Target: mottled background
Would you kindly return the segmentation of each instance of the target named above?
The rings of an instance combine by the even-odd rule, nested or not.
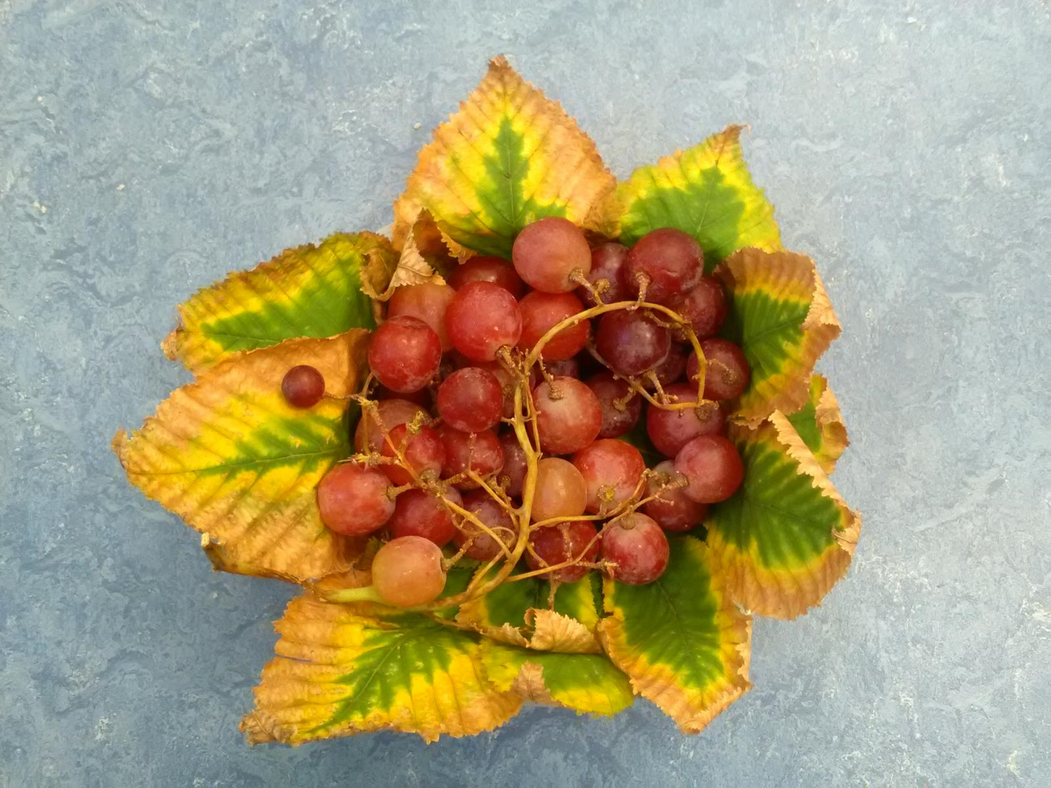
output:
[[[1005,2],[841,0],[806,2],[611,3],[403,2],[0,0],[0,785],[496,784],[1048,784],[1051,779],[1051,349],[1051,6],[1044,0]],[[284,584],[213,574],[192,532],[127,485],[107,445],[118,426],[136,426],[187,374],[158,352],[181,300],[223,274],[334,231],[381,227],[428,133],[481,78],[487,58],[499,52],[574,112],[619,175],[736,121],[752,124],[745,145],[756,179],[775,203],[787,246],[816,258],[845,329],[822,363],[842,402],[853,444],[835,473],[839,489],[866,517],[854,568],[820,608],[798,622],[756,622],[751,692],[697,737],[685,737],[645,701],[613,720],[591,722],[566,711],[530,708],[496,734],[426,746],[414,738],[383,733],[300,748],[247,748],[236,728],[275,638],[270,625],[294,591]]]

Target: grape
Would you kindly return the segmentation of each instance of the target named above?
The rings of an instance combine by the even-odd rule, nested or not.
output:
[[[380,382],[393,391],[407,393],[417,391],[425,386],[437,374],[441,359],[441,345],[438,335],[424,321],[408,316],[399,316],[386,321],[375,331],[368,353],[368,360],[370,368]]]
[[[393,537],[418,536],[428,539],[440,547],[452,541],[458,531],[453,515],[435,494],[421,489],[410,489],[399,494],[395,502],[395,510],[388,524]],[[443,491],[443,497],[450,502],[462,507],[462,497],[457,489],[450,487]]]
[[[495,360],[476,364],[472,362],[468,364],[490,372],[500,384],[502,393],[502,408],[501,417],[509,419],[514,417],[514,395],[516,380],[515,375],[504,367],[499,361]]]
[[[598,434],[598,438],[616,438],[629,432],[637,422],[642,412],[642,399],[634,393],[626,381],[615,378],[611,372],[603,371],[589,378],[585,383],[596,395],[599,401],[602,413],[602,425]]]
[[[661,385],[665,387],[679,380],[686,369],[689,350],[687,346],[673,342],[665,359],[652,370]],[[654,388],[647,379],[646,387],[650,389]]]
[[[407,464],[415,471],[417,476],[428,474],[436,478],[441,471],[445,460],[445,448],[441,437],[437,431],[427,426],[420,426],[418,432],[410,433],[408,424],[402,424],[391,429],[387,438],[381,446],[381,456],[392,458],[396,456],[395,447],[401,452]],[[392,464],[385,464],[379,467],[395,485],[405,485],[413,482],[413,475],[406,468]]]
[[[521,495],[527,470],[527,461],[525,452],[521,446],[514,432],[506,432],[499,437],[500,443],[504,453],[504,463],[499,475],[499,480],[505,491],[510,496],[516,498]]]
[[[607,365],[616,373],[626,376],[637,376],[655,368],[666,358],[671,346],[670,332],[653,321],[644,310],[620,310],[607,313],[601,317],[596,335],[596,349]]]
[[[371,569],[373,589],[388,604],[399,607],[413,607],[426,604],[438,598],[446,585],[446,572],[442,564],[443,556],[440,548],[432,542],[422,537],[410,535],[393,539],[380,547],[373,559]]]
[[[391,482],[381,471],[354,463],[342,463],[335,466],[324,475],[317,488],[317,500],[322,521],[331,531],[350,536],[364,535],[379,529],[389,520],[395,510],[395,501],[388,494]]]
[[[537,386],[533,393],[537,417],[537,427],[542,451],[555,454],[570,454],[583,448],[594,441],[602,425],[602,410],[597,398],[590,388],[576,379],[565,377],[556,377]]]
[[[750,381],[751,371],[747,360],[741,348],[729,340],[714,338],[701,341],[701,349],[707,362],[704,391],[704,399],[724,400],[736,398],[746,389]],[[687,372],[690,379],[694,379],[699,370],[699,362],[694,352],[688,361]]]
[[[592,522],[580,520],[536,528],[530,536],[531,551],[526,553],[527,564],[533,570],[556,565],[572,560],[593,563],[598,556],[599,546],[596,539],[597,530]],[[588,574],[589,567],[579,564],[564,567],[547,575],[551,580],[561,582],[576,582]]]
[[[505,545],[509,550],[513,548],[518,536],[517,524],[503,507],[498,503],[484,490],[475,490],[463,495],[463,507],[474,515],[494,534],[496,538],[482,530],[468,520],[464,522],[462,528],[453,539],[460,550],[470,541],[471,545],[466,552],[467,557],[479,561],[489,561],[502,553],[500,544]]]
[[[499,421],[503,408],[503,391],[500,381],[489,371],[474,366],[455,371],[439,385],[436,401],[437,410],[445,422],[456,429],[466,432],[480,432],[491,427]]]
[[[516,299],[520,298],[525,290],[525,286],[511,263],[498,257],[488,256],[475,256],[453,269],[448,278],[448,284],[453,288],[458,290],[468,283],[476,281],[488,282],[499,286],[511,293]]]
[[[658,496],[642,505],[643,511],[652,518],[666,531],[680,532],[689,531],[702,522],[707,512],[707,505],[693,501],[684,493],[684,487],[667,486],[678,480],[686,483],[686,478],[675,472],[673,460],[664,460],[653,468],[654,476],[650,478],[648,494]]]
[[[360,453],[380,451],[384,442],[384,428],[388,431],[399,425],[412,421],[418,414],[427,412],[422,407],[405,399],[389,399],[376,402],[376,414],[364,415],[359,421],[355,432],[354,441],[355,451]]]
[[[670,551],[667,537],[656,522],[645,514],[633,513],[610,523],[604,528],[602,534],[601,555],[603,560],[615,563],[616,567],[608,567],[609,574],[615,581],[632,585],[648,584],[659,578],[667,567]]]
[[[570,277],[576,270],[582,276],[587,276],[591,266],[591,251],[581,230],[568,220],[558,217],[546,217],[526,226],[515,239],[512,251],[512,261],[519,276],[534,289],[549,293],[560,293],[572,291],[577,285]]]
[[[744,474],[743,463],[734,445],[726,438],[715,434],[695,438],[685,445],[676,457],[674,463],[675,470],[686,477],[688,483],[684,493],[694,501],[710,504],[722,501],[732,496],[742,482]]]
[[[554,377],[568,377],[580,379],[580,362],[575,358],[568,358],[568,359],[545,361],[544,365],[549,374]]]
[[[721,434],[725,426],[725,416],[721,408],[713,402],[704,402],[694,408],[682,410],[664,409],[651,405],[647,409],[646,427],[648,436],[656,449],[666,456],[674,458],[686,443],[701,435]],[[675,402],[697,402],[696,384],[679,383],[666,387],[665,392]]]
[[[575,517],[584,513],[587,495],[587,489],[582,475],[572,463],[559,458],[546,458],[539,460],[531,516],[533,521],[538,522],[549,519]]]
[[[487,282],[469,282],[459,290],[446,311],[446,326],[454,347],[465,356],[475,362],[493,361],[500,347],[513,347],[518,342],[522,328],[522,318],[518,303],[508,291],[497,285]]]
[[[387,319],[404,315],[419,319],[432,328],[438,335],[442,351],[452,350],[452,345],[445,327],[445,313],[455,294],[455,289],[446,285],[425,282],[420,284],[403,286],[396,288],[388,303]]]
[[[603,514],[611,512],[633,497],[645,470],[645,463],[638,449],[624,441],[613,439],[601,439],[575,454],[572,463],[582,475],[587,487],[587,500],[586,511],[592,514]]]
[[[503,448],[494,432],[487,430],[476,433],[467,433],[443,424],[438,430],[443,440],[446,451],[446,459],[443,467],[442,478],[449,478],[470,469],[483,478],[499,472],[504,464]],[[456,483],[460,489],[472,489],[478,485],[468,478]]]
[[[728,307],[726,296],[722,286],[717,280],[709,276],[703,276],[697,284],[687,292],[669,300],[668,306],[687,320],[698,339],[702,340],[715,335],[726,318]],[[685,334],[681,333],[680,339],[685,340]]]
[[[301,409],[310,408],[322,399],[325,388],[324,378],[316,368],[308,365],[297,365],[288,370],[283,378],[281,387],[284,398],[293,407]]]
[[[697,284],[703,274],[703,254],[700,246],[692,237],[681,231],[673,228],[659,228],[646,234],[629,250],[621,271],[622,282],[632,295],[639,294],[641,282],[648,279],[645,300],[664,304],[671,298],[689,290]]]
[[[627,247],[615,242],[610,242],[597,247],[591,251],[591,270],[586,279],[596,288],[604,281],[609,285],[601,294],[602,302],[607,304],[630,299],[633,297],[621,280],[621,270],[628,251]],[[597,305],[589,290],[582,287],[579,292],[582,300],[590,306]]]
[[[581,301],[572,293],[549,293],[534,291],[525,296],[519,303],[522,316],[522,333],[517,346],[525,352],[529,352],[544,335],[557,324],[584,310]],[[590,323],[586,320],[582,320],[574,325],[563,329],[548,341],[541,351],[542,359],[554,361],[570,359],[585,347],[590,333]]]

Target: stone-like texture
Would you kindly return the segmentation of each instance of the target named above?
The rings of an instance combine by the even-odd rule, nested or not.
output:
[[[0,0],[0,785],[509,784],[1049,784],[1051,773],[1051,421],[1047,414],[1051,374],[1051,6],[1041,0],[988,3],[862,0],[682,3],[467,3],[137,2]],[[500,51],[577,115],[618,174],[738,120],[752,124],[744,145],[757,179],[775,202],[787,245],[816,257],[845,329],[823,364],[842,403],[854,443],[835,474],[839,488],[867,518],[854,568],[819,610],[793,623],[756,623],[753,690],[698,737],[686,738],[646,702],[612,721],[588,721],[560,711],[530,709],[496,734],[426,746],[414,738],[382,734],[297,749],[246,747],[235,728],[275,639],[270,627],[292,590],[280,584],[212,574],[193,533],[127,485],[107,444],[117,426],[135,426],[187,375],[157,350],[180,300],[222,274],[335,230],[382,227],[420,146]]]

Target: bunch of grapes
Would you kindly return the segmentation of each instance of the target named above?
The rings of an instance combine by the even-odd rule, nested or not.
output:
[[[725,437],[726,417],[720,403],[738,396],[749,383],[750,369],[739,346],[715,336],[727,315],[727,299],[719,282],[704,274],[703,251],[693,238],[675,229],[655,229],[630,248],[610,241],[592,249],[580,229],[562,218],[546,218],[526,227],[515,240],[511,261],[479,255],[458,266],[444,284],[429,283],[400,287],[391,299],[385,321],[374,333],[367,357],[372,372],[357,399],[363,411],[354,436],[355,455],[326,474],[317,491],[321,517],[330,530],[348,535],[376,534],[384,541],[372,563],[373,595],[387,604],[403,607],[427,606],[443,593],[447,569],[465,556],[496,570],[477,573],[467,591],[440,604],[455,604],[487,592],[500,583],[544,575],[555,583],[576,581],[595,569],[631,585],[654,582],[665,570],[670,552],[666,532],[687,532],[703,521],[708,505],[729,498],[741,484],[744,468],[735,446]],[[291,404],[307,408],[322,396],[325,384],[314,369],[296,366],[287,375],[282,388]],[[666,459],[649,470],[637,447],[621,439],[642,420],[651,443]]]

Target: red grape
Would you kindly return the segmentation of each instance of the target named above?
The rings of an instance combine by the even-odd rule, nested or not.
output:
[[[717,435],[707,435],[695,438],[685,445],[676,457],[674,463],[675,470],[686,477],[688,483],[684,493],[693,500],[702,503],[716,503],[727,499],[738,489],[743,480],[744,470],[742,461],[735,446],[727,438]]]
[[[650,405],[647,410],[646,426],[648,435],[655,448],[666,456],[674,458],[686,443],[701,435],[721,434],[725,426],[725,416],[721,408],[713,402],[705,402],[694,408],[686,409],[665,409]],[[697,402],[696,384],[681,383],[665,387],[665,393],[676,402]]]
[[[670,331],[658,324],[643,310],[620,310],[607,313],[601,317],[596,335],[596,349],[607,365],[616,373],[626,376],[637,376],[653,369],[665,360],[671,345]]]
[[[607,304],[634,298],[623,284],[620,273],[629,248],[615,242],[610,242],[594,248],[591,253],[591,270],[586,279],[597,288],[603,280],[608,286],[601,293],[602,302]],[[589,290],[582,287],[579,292],[583,301],[592,306],[597,305]]]
[[[419,536],[410,535],[393,539],[380,547],[373,559],[371,569],[373,589],[386,603],[399,607],[413,607],[426,604],[436,599],[444,590],[446,582],[446,571],[443,566],[443,556],[440,548],[432,542]]]
[[[600,439],[573,456],[573,465],[581,472],[587,487],[587,500],[586,511],[593,514],[603,514],[611,512],[623,503],[632,498],[645,470],[645,463],[638,449],[624,441],[613,439]]]
[[[641,282],[647,279],[646,300],[657,303],[664,303],[671,298],[687,291],[695,286],[703,274],[703,255],[700,245],[688,234],[673,228],[659,228],[643,236],[629,251],[621,271],[622,282],[632,295],[639,294]]]
[[[502,408],[501,417],[509,419],[514,417],[514,395],[516,380],[515,375],[504,367],[497,359],[490,362],[474,363],[470,361],[469,365],[488,371],[497,379],[501,387],[502,397]]]
[[[513,431],[503,433],[499,438],[504,455],[504,463],[499,475],[500,482],[508,495],[516,498],[521,495],[527,470],[527,461],[525,452],[519,442],[515,433]]]
[[[561,360],[545,360],[544,365],[549,374],[554,377],[568,377],[580,379],[580,363],[575,357]],[[539,380],[535,382],[539,384]]]
[[[359,420],[355,433],[354,440],[355,451],[360,453],[380,451],[384,442],[384,430],[389,431],[402,424],[412,421],[418,414],[427,412],[421,406],[405,399],[389,399],[376,402],[376,414],[364,416]]]
[[[648,494],[658,496],[642,505],[643,511],[652,518],[666,531],[682,532],[691,530],[703,521],[708,509],[706,504],[696,502],[685,495],[684,487],[669,486],[678,478],[685,482],[685,478],[675,472],[673,460],[664,460],[652,469],[655,475],[650,478]]]
[[[556,377],[537,386],[533,393],[537,417],[537,427],[542,451],[555,454],[570,454],[583,448],[594,441],[602,425],[602,411],[598,399],[589,387],[577,379],[565,377]]]
[[[447,279],[449,285],[457,291],[470,282],[479,281],[488,282],[499,286],[511,293],[516,299],[520,298],[526,288],[511,263],[501,258],[490,256],[477,256],[469,259],[452,270]]]
[[[403,315],[414,317],[424,322],[434,330],[439,338],[442,351],[448,351],[453,347],[445,327],[445,312],[455,293],[454,289],[446,285],[425,282],[420,284],[403,286],[396,288],[388,303],[387,319]]]
[[[445,460],[445,448],[441,437],[437,431],[427,426],[420,426],[416,434],[409,433],[408,424],[402,424],[391,429],[387,438],[381,446],[381,456],[392,458],[396,456],[395,447],[401,452],[407,463],[419,477],[429,472],[435,479],[440,474]],[[394,464],[385,464],[379,467],[395,485],[405,485],[413,482],[413,476],[408,469]]]
[[[581,301],[572,293],[549,293],[534,291],[525,296],[519,303],[523,325],[518,347],[528,353],[544,335],[557,324],[584,310]],[[574,325],[563,329],[550,339],[541,351],[542,358],[553,361],[570,359],[585,347],[590,333],[590,323],[586,320],[582,320]]]
[[[519,340],[522,328],[522,318],[518,303],[508,291],[490,282],[468,282],[459,290],[446,311],[446,326],[455,349],[474,362],[492,361],[501,347],[514,347]]]
[[[287,402],[293,407],[301,409],[309,408],[318,403],[324,394],[325,386],[324,378],[316,368],[308,365],[297,365],[288,370],[283,378],[281,386],[283,395]]]
[[[432,328],[419,319],[408,316],[397,316],[383,323],[375,332],[368,353],[369,366],[379,381],[393,391],[405,393],[419,391],[437,374],[441,359],[441,344],[438,336]]]
[[[596,395],[599,401],[602,413],[602,425],[598,434],[598,438],[616,438],[629,432],[637,422],[642,412],[642,400],[638,395],[634,394],[626,381],[615,378],[611,372],[603,371],[589,378],[585,383]]]
[[[584,513],[587,495],[587,489],[582,475],[572,463],[559,458],[544,458],[539,460],[531,516],[533,521],[538,522],[549,519],[575,517]]]
[[[715,335],[726,318],[728,307],[726,295],[721,284],[713,277],[703,276],[697,284],[687,292],[669,300],[668,306],[687,320],[698,339],[702,340]],[[681,338],[686,339],[684,334]]]
[[[468,367],[454,372],[442,382],[438,389],[436,401],[437,409],[445,423],[463,432],[480,432],[491,427],[499,421],[503,408],[503,391],[500,381],[489,371],[476,367]]]
[[[469,468],[483,478],[499,473],[504,463],[503,449],[495,433],[488,429],[477,433],[469,433],[458,430],[447,425],[441,425],[438,430],[443,440],[446,451],[446,459],[443,467],[442,478],[449,478],[465,471]],[[456,483],[460,489],[472,489],[478,485],[468,478]]]
[[[557,565],[569,561],[581,561],[593,563],[598,556],[599,545],[596,539],[597,529],[591,521],[579,520],[536,528],[530,536],[530,544],[533,552],[526,552],[526,560],[529,567],[534,570]],[[586,566],[578,564],[564,567],[547,575],[552,580],[560,582],[574,582],[583,578],[591,569]]]
[[[741,348],[729,340],[714,338],[701,341],[701,348],[707,362],[704,391],[704,399],[724,400],[736,398],[746,389],[750,381],[751,371],[747,360]],[[691,379],[698,373],[699,365],[695,352],[688,363],[687,372]]]
[[[666,357],[653,371],[657,379],[662,386],[667,386],[679,380],[686,369],[689,350],[687,346],[673,342]],[[644,381],[649,389],[654,388],[648,380]]]
[[[395,501],[388,493],[390,486],[390,480],[378,470],[353,463],[342,463],[335,466],[322,478],[317,489],[317,499],[321,519],[331,531],[350,536],[365,535],[381,528],[391,517],[395,508]]]
[[[393,537],[418,536],[428,539],[440,547],[452,541],[458,531],[453,514],[446,508],[435,494],[421,489],[413,489],[402,492],[396,499],[394,512],[388,524]],[[450,486],[444,492],[444,498],[462,508],[462,499],[458,490]]]
[[[499,503],[483,490],[476,490],[463,495],[463,508],[475,515],[479,521],[492,531],[493,535],[485,532],[469,521],[463,523],[462,528],[454,538],[455,544],[461,549],[470,541],[471,545],[466,552],[467,557],[479,561],[489,561],[501,554],[501,543],[512,550],[518,535],[517,523]]]
[[[513,244],[512,255],[513,264],[520,277],[534,289],[549,293],[569,292],[578,285],[570,277],[577,270],[581,276],[587,276],[591,266],[591,251],[582,231],[571,222],[561,217],[546,217],[526,226],[518,235]]]
[[[667,567],[670,551],[668,539],[657,523],[648,516],[636,512],[608,524],[602,531],[601,555],[604,561],[614,562],[616,566],[607,569],[616,582],[637,585],[651,583],[660,577]]]

